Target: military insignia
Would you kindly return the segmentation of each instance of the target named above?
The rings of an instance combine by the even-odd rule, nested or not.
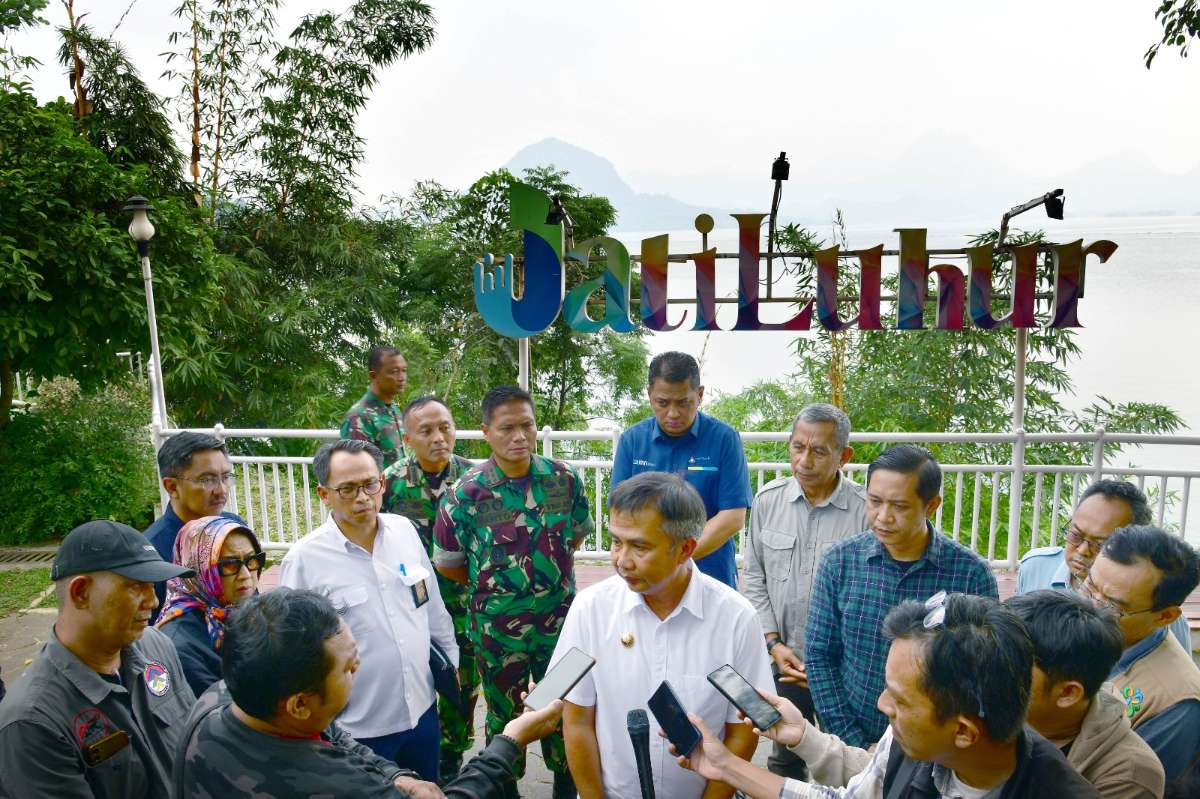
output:
[[[634,635],[629,632],[625,632],[620,638],[621,644],[626,648],[631,648],[635,641]]]
[[[152,660],[145,668],[144,673],[144,680],[149,691],[156,696],[164,696],[170,688],[170,677],[168,672],[162,664]]]
[[[1126,716],[1131,719],[1143,709],[1144,701],[1144,695],[1142,691],[1132,686],[1127,686],[1120,692],[1126,703]]]
[[[86,708],[75,715],[72,725],[73,731],[77,741],[81,747],[86,747],[96,743],[117,731],[117,727],[105,713],[97,708]]]

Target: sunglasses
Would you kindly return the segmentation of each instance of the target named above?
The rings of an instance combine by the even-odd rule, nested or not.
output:
[[[265,552],[259,551],[242,558],[222,558],[217,561],[218,574],[223,577],[231,577],[237,575],[243,566],[251,573],[261,573],[267,563],[267,556]]]
[[[943,626],[949,602],[949,596],[945,590],[940,590],[927,599],[924,605],[927,612],[923,620],[923,629],[930,630]],[[971,690],[978,707],[977,715],[981,720],[986,717],[982,698],[973,680]],[[947,636],[946,640],[957,650],[958,645],[952,636]]]

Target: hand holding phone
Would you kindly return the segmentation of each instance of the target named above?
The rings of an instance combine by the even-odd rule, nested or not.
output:
[[[669,682],[664,680],[648,701],[648,705],[669,741],[673,744],[679,756],[688,757],[692,751],[701,741],[702,736],[698,728],[688,719],[686,711]]]
[[[772,705],[730,665],[726,664],[708,675],[709,682],[729,701],[760,730],[766,730],[776,724],[781,718],[780,712]]]
[[[595,659],[573,646],[543,677],[525,699],[524,704],[532,710],[541,710],[557,699],[563,698],[595,664]]]

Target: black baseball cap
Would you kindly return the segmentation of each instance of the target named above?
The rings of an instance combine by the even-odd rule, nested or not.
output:
[[[127,525],[109,520],[93,520],[74,528],[63,541],[55,557],[51,570],[51,579],[56,580],[88,572],[111,571],[136,581],[153,583],[179,576],[194,576],[195,572],[180,565],[164,561],[145,536]]]

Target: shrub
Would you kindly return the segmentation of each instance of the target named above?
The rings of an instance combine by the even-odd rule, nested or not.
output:
[[[107,518],[142,528],[150,522],[157,494],[154,454],[148,427],[150,403],[146,386],[134,380],[109,385],[94,393],[82,394],[76,380],[62,377],[40,383],[35,401],[28,412],[15,414],[7,428],[0,430],[0,544],[15,545],[60,538],[77,525],[90,519]]]

